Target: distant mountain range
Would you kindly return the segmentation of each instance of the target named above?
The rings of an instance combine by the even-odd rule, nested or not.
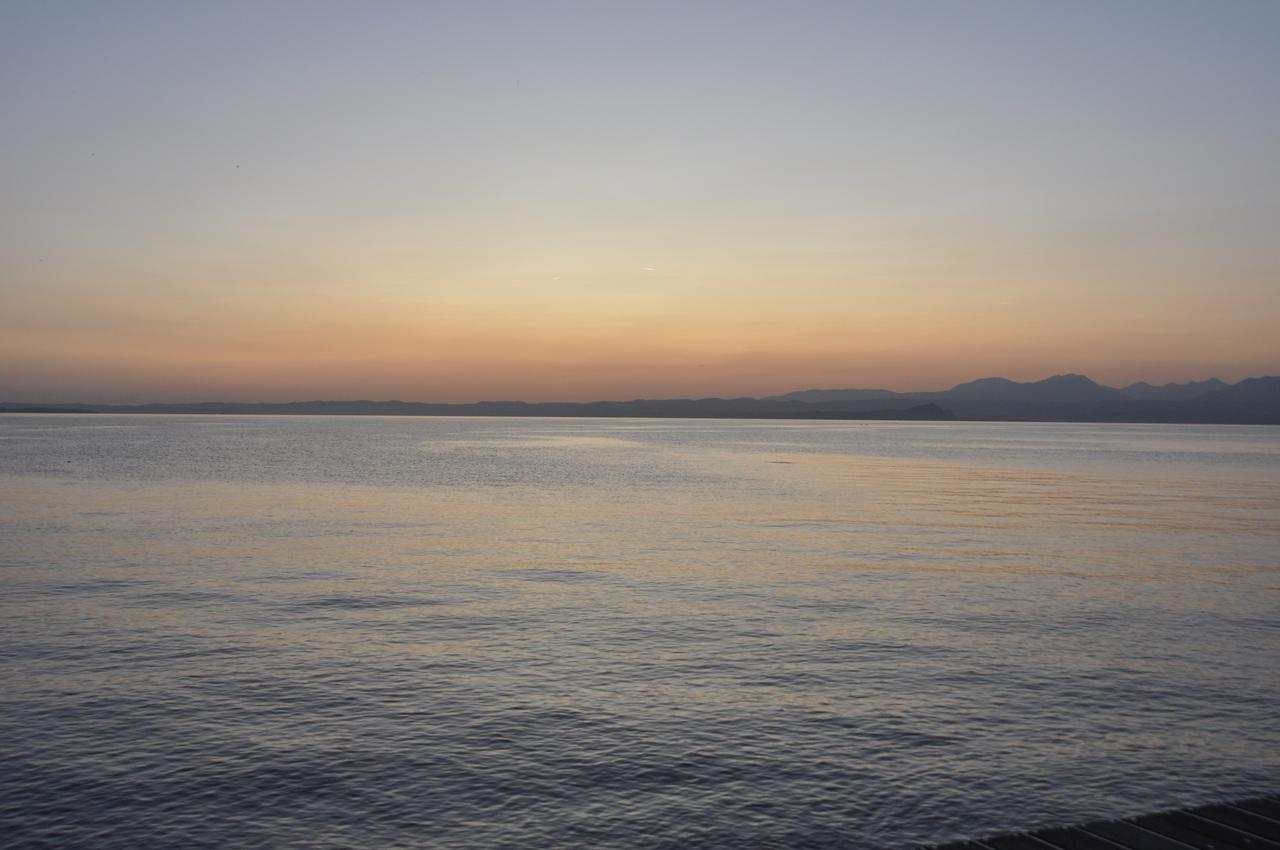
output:
[[[867,405],[934,403],[963,420],[1183,422],[1258,424],[1280,424],[1280,377],[1272,376],[1246,379],[1232,385],[1215,378],[1184,383],[1169,383],[1157,386],[1142,381],[1119,389],[1099,384],[1083,374],[1063,374],[1032,382],[1018,382],[1000,377],[979,378],[940,392],[899,393],[880,389],[810,389],[777,396],[767,400],[854,409]]]
[[[1231,385],[1214,378],[1203,381],[1156,386],[1143,382],[1120,388],[1106,387],[1081,374],[1063,374],[1032,382],[1018,382],[998,377],[982,378],[939,392],[902,393],[883,389],[809,389],[767,398],[638,399],[629,401],[555,402],[490,401],[465,404],[443,404],[395,401],[315,401],[280,403],[211,402],[186,404],[100,405],[0,404],[0,412],[327,415],[414,415],[729,418],[1115,422],[1253,424],[1280,424],[1280,376],[1249,378]]]
[[[1177,401],[1190,400],[1231,386],[1216,378],[1180,384],[1172,383],[1156,386],[1141,381],[1119,389],[1098,384],[1086,376],[1078,374],[1060,374],[1039,381],[1022,383],[999,377],[983,378],[960,384],[946,391],[930,393],[902,393],[881,389],[811,389],[775,396],[772,400],[812,402],[855,401],[901,397],[1044,403],[1084,402],[1112,400]]]

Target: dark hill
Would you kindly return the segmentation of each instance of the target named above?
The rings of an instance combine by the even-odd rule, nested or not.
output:
[[[1243,380],[1238,383],[1204,395],[1188,403],[1207,414],[1225,417],[1222,421],[1236,421],[1280,424],[1280,376],[1265,376]]]
[[[1182,401],[1189,400],[1213,391],[1225,388],[1229,385],[1216,378],[1211,378],[1203,381],[1194,381],[1180,384],[1172,383],[1156,386],[1143,381],[1122,388],[1120,392],[1124,397],[1135,400]]]
[[[947,399],[994,401],[1012,401],[1050,403],[1098,401],[1116,397],[1117,391],[1112,388],[1101,386],[1086,376],[1078,374],[1061,374],[1037,382],[1021,383],[998,377],[984,378],[958,385],[939,395]]]
[[[769,397],[770,401],[790,401],[808,403],[820,403],[871,400],[898,397],[899,393],[883,389],[809,389],[789,393],[779,396]]]

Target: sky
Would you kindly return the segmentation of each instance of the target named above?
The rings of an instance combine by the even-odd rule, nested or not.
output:
[[[65,2],[5,0],[0,18],[0,402],[376,399],[444,401],[766,395],[815,386],[932,390],[990,374],[1025,380],[1078,371],[1111,385],[1280,373],[1280,4],[1270,0],[842,2],[558,2]]]

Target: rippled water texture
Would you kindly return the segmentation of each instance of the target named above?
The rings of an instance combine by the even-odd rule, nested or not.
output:
[[[8,848],[889,847],[1276,791],[1280,778],[1280,429],[1234,427],[581,420],[46,416],[0,416],[0,664],[0,844]]]

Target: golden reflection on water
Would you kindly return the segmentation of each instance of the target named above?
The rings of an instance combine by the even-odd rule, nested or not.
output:
[[[261,578],[263,564],[368,564],[381,581],[419,581],[436,573],[507,568],[567,568],[650,575],[715,575],[800,576],[809,571],[835,569],[1007,574],[1121,575],[1155,580],[1176,578],[1186,555],[1218,554],[1217,563],[1196,563],[1205,572],[1260,569],[1256,557],[1231,557],[1236,537],[1256,554],[1260,537],[1280,542],[1280,484],[1236,479],[1228,487],[1200,479],[1111,476],[912,459],[781,452],[762,454],[699,450],[678,453],[679,463],[709,479],[705,486],[608,490],[517,486],[396,488],[320,483],[87,483],[11,477],[6,484],[15,518],[77,516],[72,531],[24,542],[63,563],[74,563],[78,548],[95,560],[133,561],[144,550],[150,564],[186,571],[199,583]],[[564,449],[616,448],[631,441],[573,435],[532,440]],[[218,563],[218,571],[201,572],[200,564]],[[562,584],[557,593],[587,592]]]

